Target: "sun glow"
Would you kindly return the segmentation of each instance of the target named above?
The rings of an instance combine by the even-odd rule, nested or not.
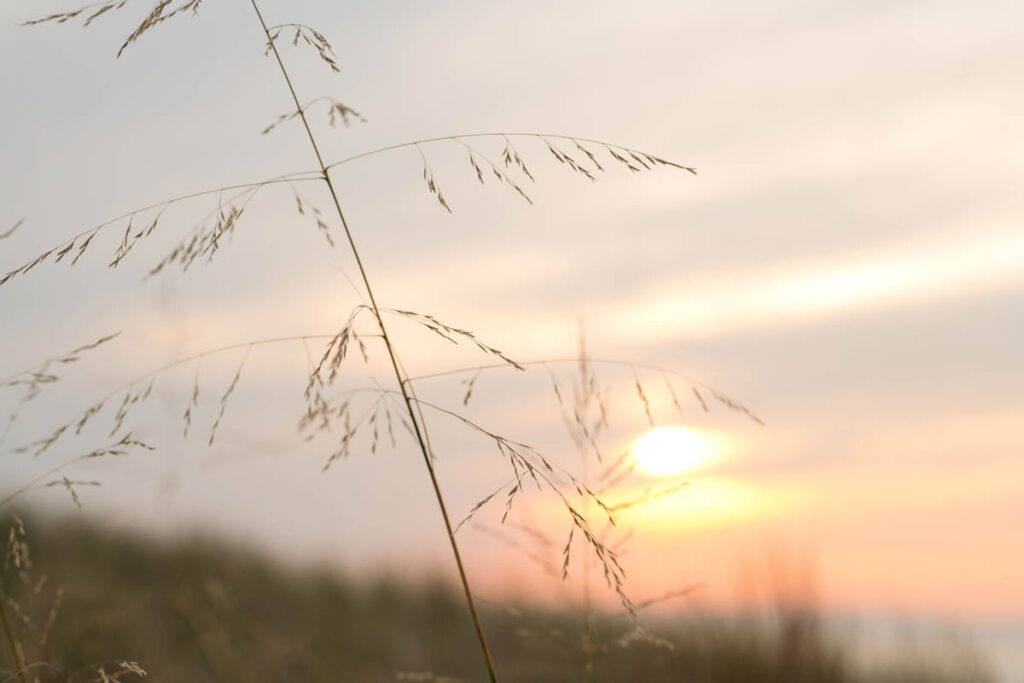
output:
[[[713,438],[708,435],[689,428],[678,426],[667,426],[653,429],[642,436],[634,443],[631,452],[638,468],[645,473],[658,476],[670,476],[694,470],[714,458],[718,450],[718,446]]]
[[[788,514],[802,506],[805,497],[800,491],[787,486],[765,487],[731,478],[711,477],[695,479],[685,488],[674,494],[658,498],[624,511],[622,516],[625,523],[648,529],[670,530],[704,528],[741,523],[749,524],[758,519],[762,521]],[[643,495],[639,489],[624,495],[635,497]]]

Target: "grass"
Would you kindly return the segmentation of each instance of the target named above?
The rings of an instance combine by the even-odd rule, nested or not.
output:
[[[408,321],[447,341],[467,346],[520,372],[527,368],[466,328],[444,322],[430,314],[381,305],[343,208],[342,193],[330,171],[338,166],[397,149],[415,148],[421,157],[424,184],[443,210],[452,212],[429,158],[432,144],[456,145],[463,151],[478,184],[497,183],[532,205],[526,188],[536,180],[520,147],[527,140],[541,147],[542,153],[569,172],[593,182],[613,164],[636,174],[664,167],[695,173],[691,168],[636,149],[592,139],[545,133],[500,132],[442,136],[393,144],[337,160],[326,159],[310,119],[312,111],[326,107],[329,126],[365,120],[357,111],[329,95],[306,100],[299,96],[280,50],[285,43],[313,51],[332,72],[339,72],[339,61],[327,36],[312,27],[294,23],[268,24],[256,0],[251,0],[254,33],[276,66],[278,85],[290,108],[262,130],[264,136],[285,125],[302,125],[314,169],[175,195],[79,231],[0,277],[0,286],[44,266],[73,265],[95,253],[108,234],[113,236],[106,259],[112,270],[136,256],[153,235],[175,230],[175,245],[149,268],[150,278],[176,267],[183,271],[213,262],[245,219],[253,199],[261,193],[284,188],[293,194],[298,216],[313,220],[329,245],[345,244],[358,270],[353,286],[362,300],[334,334],[328,334],[320,360],[311,371],[305,388],[306,410],[299,425],[306,438],[341,431],[323,467],[349,456],[358,433],[372,431],[371,451],[375,451],[384,429],[392,443],[404,430],[421,457],[447,536],[469,617],[488,678],[495,683],[497,673],[434,463],[438,454],[431,445],[426,412],[453,418],[492,441],[509,469],[510,483],[484,498],[474,511],[502,492],[507,518],[515,498],[531,486],[555,495],[563,505],[569,529],[561,570],[567,577],[573,544],[584,545],[589,562],[596,564],[630,616],[636,608],[624,589],[625,576],[616,549],[606,544],[592,517],[614,523],[614,510],[588,485],[586,470],[580,478],[530,446],[484,427],[455,410],[418,399],[414,383],[430,377],[411,378],[392,339],[393,326]],[[270,343],[305,342],[325,335],[316,334],[247,342],[209,351],[159,368],[89,402],[81,412],[56,426],[50,434],[14,449],[17,454],[38,457],[99,425],[110,429],[102,446],[93,445],[18,487],[0,501],[1,507],[37,488],[63,487],[78,506],[80,489],[98,482],[78,480],[68,472],[79,461],[118,456],[154,446],[134,437],[130,428],[164,374],[194,360],[194,390],[182,416],[185,437],[197,418],[200,388],[199,361],[231,348],[245,349],[230,382],[216,391],[219,396],[206,443],[213,445],[252,350]],[[6,426],[3,439],[21,410],[61,380],[54,369],[115,338],[111,335],[9,377],[1,386],[22,392]],[[177,16],[198,14],[203,0],[158,0],[127,35],[116,54],[127,57],[133,44]],[[335,387],[351,347],[357,347],[366,362],[371,352],[385,355],[391,378],[342,393]],[[29,26],[110,20],[140,6],[135,0],[107,0],[26,21]],[[198,224],[186,230],[164,224],[164,212],[174,205],[216,196],[218,205]],[[309,201],[300,188],[310,183],[320,184],[331,201],[326,211]],[[577,427],[600,461],[593,433],[581,421]],[[11,637],[14,628],[4,620],[14,659],[23,643]],[[650,419],[650,402],[637,376],[636,390]],[[503,146],[498,156],[480,146],[486,139]],[[711,392],[725,406],[746,411],[734,401]],[[20,221],[0,236],[7,239],[20,227]],[[706,409],[702,393],[692,384],[694,394]],[[101,677],[116,675],[100,670]]]
[[[159,544],[73,522],[29,518],[30,542],[37,572],[49,577],[32,618],[45,623],[58,585],[65,596],[50,633],[51,658],[60,671],[73,671],[108,658],[112,652],[144,664],[152,680],[227,683],[233,681],[450,681],[479,681],[477,658],[472,655],[476,638],[459,595],[447,582],[423,576],[418,585],[384,577],[356,580],[323,570],[277,567],[273,562],[214,538],[194,538],[176,545]],[[813,612],[779,608],[771,618],[711,614],[684,608],[649,621],[649,639],[636,639],[628,619],[598,613],[592,633],[594,666],[589,678],[597,683],[631,681],[658,683],[985,683],[993,679],[975,662],[953,659],[923,661],[909,656],[884,664],[865,665],[853,653],[853,643],[839,641]],[[581,674],[576,656],[584,627],[575,608],[483,605],[480,616],[495,650],[495,664],[506,681],[577,683]],[[35,588],[8,576],[6,585],[21,598]],[[0,672],[11,668],[9,655],[0,654]],[[42,682],[65,680],[43,672]]]

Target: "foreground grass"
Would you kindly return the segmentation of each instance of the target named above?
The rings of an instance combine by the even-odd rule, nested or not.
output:
[[[156,681],[224,682],[233,681],[476,681],[481,671],[475,637],[456,591],[438,582],[409,586],[390,580],[355,583],[324,572],[288,572],[264,558],[211,541],[194,541],[172,548],[105,533],[84,525],[47,524],[29,519],[34,577],[26,582],[9,570],[4,578],[8,592],[24,612],[19,618],[45,627],[26,628],[22,633],[28,661],[45,659],[67,672],[110,659],[138,660]],[[900,662],[868,670],[854,662],[848,648],[830,640],[813,615],[788,614],[771,623],[746,619],[715,619],[684,614],[649,625],[650,639],[636,639],[626,620],[610,620],[596,632],[592,674],[584,677],[579,615],[570,612],[488,608],[484,614],[502,681],[687,682],[955,683],[993,680],[971,663]],[[0,653],[0,673],[13,670],[10,652]],[[34,673],[43,681],[64,679],[41,668]],[[58,587],[63,599],[54,619],[50,619]]]

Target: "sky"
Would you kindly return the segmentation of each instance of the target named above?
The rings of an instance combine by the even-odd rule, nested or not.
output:
[[[654,423],[689,427],[713,444],[706,459],[683,475],[690,487],[623,515],[619,526],[635,529],[624,559],[637,598],[699,584],[690,601],[732,606],[772,589],[772,572],[808,573],[819,601],[837,609],[999,619],[1024,616],[1022,522],[1024,259],[1021,127],[1024,9],[1015,2],[591,2],[301,3],[266,0],[268,23],[307,22],[330,39],[342,71],[334,75],[309,48],[281,46],[303,101],[330,94],[362,114],[367,122],[329,128],[324,110],[312,108],[311,124],[329,162],[416,139],[472,133],[540,132],[607,141],[697,168],[697,176],[669,167],[633,174],[610,159],[594,184],[555,162],[539,138],[512,138],[537,181],[519,177],[533,205],[493,181],[479,185],[462,146],[450,141],[374,154],[331,171],[381,305],[434,315],[521,360],[575,357],[581,325],[592,356],[668,368],[740,401],[765,421],[762,427],[717,403],[708,414],[687,393],[677,413],[659,372],[598,364],[611,408],[606,453],[623,452],[650,427],[634,387],[638,379],[650,395]],[[24,225],[0,243],[0,271],[9,271],[74,234],[141,206],[200,190],[316,169],[302,128],[295,120],[260,135],[291,103],[247,3],[206,0],[197,16],[168,20],[116,57],[117,49],[149,9],[138,0],[82,29],[77,22],[23,28],[19,22],[76,5],[15,1],[0,6],[0,90],[3,100],[0,232],[24,217]],[[357,440],[352,457],[320,472],[338,434],[306,444],[295,432],[309,360],[322,352],[323,339],[225,351],[164,374],[132,428],[159,447],[154,453],[78,464],[75,475],[104,485],[81,491],[83,514],[153,534],[215,533],[298,562],[426,574],[453,572],[423,465],[409,439],[376,450]],[[176,359],[256,339],[335,333],[359,300],[356,271],[321,186],[300,182],[302,195],[322,210],[338,246],[332,249],[285,185],[263,189],[211,264],[142,280],[149,268],[218,201],[217,194],[173,205],[117,270],[106,267],[125,223],[107,228],[74,268],[44,264],[0,288],[3,376],[115,331],[122,335],[64,371],[65,378],[22,412],[2,445],[0,495],[100,442],[106,434],[86,432],[35,459],[12,452],[135,377]],[[567,468],[579,465],[542,365],[523,373],[493,369],[481,374],[466,414],[491,430],[536,446]],[[580,585],[550,580],[520,547],[529,534],[500,522],[500,502],[458,533],[481,594],[570,599]],[[457,519],[510,475],[485,439],[436,413],[428,417],[441,483]],[[456,348],[407,320],[393,320],[396,344],[411,375],[491,362],[467,343]],[[530,491],[515,505],[515,523],[542,530],[556,562],[569,528],[555,498]],[[370,339],[370,363],[349,357],[338,389],[391,381],[378,340]],[[464,375],[417,381],[422,398],[461,411]],[[245,364],[213,447],[205,436],[243,355]],[[202,390],[194,434],[182,439],[182,415],[197,376]],[[68,496],[54,489],[32,493],[32,504],[72,514]],[[480,154],[501,164],[501,138],[466,138]],[[453,212],[446,212],[424,186],[424,157]],[[623,498],[679,479],[640,475]],[[560,382],[570,382],[573,364],[552,365]]]

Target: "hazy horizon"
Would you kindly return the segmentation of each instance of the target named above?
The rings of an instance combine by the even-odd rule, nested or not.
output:
[[[621,515],[621,526],[637,529],[624,563],[638,599],[699,582],[707,605],[742,604],[745,573],[779,559],[812,573],[819,600],[829,609],[1024,621],[1021,482],[1024,456],[1024,259],[1020,81],[1024,73],[1024,7],[1017,3],[684,3],[644,0],[632,3],[373,3],[363,6],[265,2],[267,20],[307,22],[331,39],[342,72],[333,75],[309,49],[281,47],[303,101],[330,94],[368,119],[330,129],[321,109],[311,119],[328,163],[396,143],[456,134],[539,132],[605,140],[696,168],[697,175],[666,167],[636,174],[613,164],[593,184],[554,161],[540,138],[513,138],[537,182],[521,179],[534,205],[490,179],[481,187],[458,142],[421,145],[452,214],[427,191],[416,147],[345,163],[332,173],[381,305],[435,315],[519,360],[573,359],[581,326],[592,356],[672,369],[751,407],[765,427],[718,403],[706,414],[681,378],[682,413],[676,411],[659,372],[598,365],[613,417],[602,449],[612,459],[651,429],[634,382],[650,394],[655,424],[686,426],[707,436],[712,451],[677,476],[643,475],[621,499],[686,478],[690,488]],[[0,243],[0,276],[91,225],[170,197],[316,167],[297,121],[259,135],[291,102],[247,7],[209,0],[194,18],[173,18],[115,57],[140,16],[133,4],[94,22],[24,27],[18,23],[75,5],[15,1],[0,7],[0,86],[5,101],[0,176],[0,234],[23,217],[24,225]],[[321,355],[324,340],[235,349],[185,365],[157,381],[148,411],[133,428],[156,452],[82,464],[75,472],[104,486],[80,490],[86,516],[168,537],[204,528],[298,563],[325,562],[354,571],[386,565],[454,572],[423,465],[409,439],[368,452],[368,440],[322,474],[332,438],[305,443],[295,433],[309,361]],[[349,281],[358,277],[323,192],[301,186],[333,227],[334,249],[284,185],[262,190],[211,264],[141,279],[192,223],[217,206],[217,195],[173,206],[116,270],[106,267],[125,225],[110,226],[73,269],[46,263],[0,287],[2,377],[120,329],[121,337],[60,372],[67,378],[18,416],[0,450],[0,497],[104,438],[99,431],[34,458],[12,453],[139,374],[207,349],[274,337],[334,334],[360,299]],[[574,468],[579,455],[565,434],[547,371],[533,365],[525,374],[501,369],[480,374],[467,413],[481,424]],[[496,535],[504,504],[497,499],[459,533],[471,578],[485,596],[524,592],[559,600],[568,589]],[[429,417],[440,479],[456,520],[510,476],[487,441],[440,415]],[[493,362],[467,343],[457,348],[408,321],[395,320],[397,345],[411,376]],[[515,505],[514,522],[545,530],[556,560],[570,527],[556,500],[531,492]],[[390,381],[384,352],[370,338],[370,363],[351,350],[343,382]],[[462,404],[465,375],[416,382],[422,397],[454,409]],[[245,366],[212,448],[205,445],[219,400],[245,355]],[[37,491],[27,504],[72,511],[65,491]],[[203,396],[188,441],[180,437],[195,377]],[[474,138],[474,149],[500,163],[503,139]],[[18,393],[7,390],[0,407],[16,406]],[[552,365],[568,383],[573,364]]]

